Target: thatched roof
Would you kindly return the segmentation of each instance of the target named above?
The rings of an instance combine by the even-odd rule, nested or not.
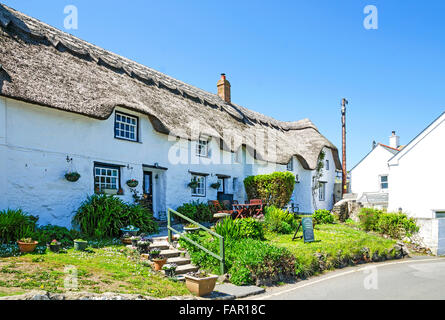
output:
[[[226,103],[218,95],[207,92],[86,42],[12,9],[0,3],[0,95],[39,105],[76,113],[102,120],[107,119],[113,112],[116,106],[127,108],[147,115],[155,128],[159,132],[196,140],[190,125],[199,126],[199,131],[213,137],[222,139],[225,148],[235,151],[244,143],[250,150],[257,149],[257,158],[286,165],[292,156],[296,155],[306,169],[314,169],[320,152],[325,147],[332,149],[337,169],[341,167],[336,147],[321,135],[313,123],[307,119],[295,122],[282,122],[232,103]],[[265,132],[266,148],[259,148],[254,145],[259,132]],[[242,137],[244,141],[233,140],[226,136],[228,128],[235,137]]]

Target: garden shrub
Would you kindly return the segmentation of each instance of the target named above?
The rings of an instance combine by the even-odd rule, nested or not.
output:
[[[246,285],[255,284],[257,280],[274,279],[279,275],[291,277],[295,275],[295,257],[287,249],[274,246],[262,241],[253,239],[240,239],[238,240],[228,239],[225,242],[225,257],[226,269],[230,277],[230,281],[236,285]],[[215,273],[219,273],[219,261],[185,240],[180,238],[180,244],[187,249],[191,257],[192,262],[202,268]],[[212,237],[201,232],[190,235],[191,239],[201,244],[212,252],[219,253],[219,242]]]
[[[120,228],[130,225],[140,228],[141,232],[148,233],[153,233],[157,231],[158,226],[154,220],[151,212],[145,208],[137,204],[127,204],[117,197],[111,196],[104,194],[99,195],[95,194],[87,198],[80,207],[73,218],[73,225],[79,227],[81,232],[88,236],[97,238],[108,237],[116,237],[120,235]]]
[[[328,210],[321,209],[315,211],[312,217],[314,221],[314,223],[319,224],[333,224],[334,222],[334,215]]]
[[[419,229],[414,218],[409,218],[406,214],[400,213],[388,213],[380,210],[369,208],[364,208],[359,212],[360,226],[367,231],[373,231],[388,235],[393,238],[401,239],[405,236],[411,237],[415,233],[419,232]]]
[[[274,232],[283,234],[287,234],[291,233],[296,228],[298,224],[298,220],[294,216],[293,214],[287,211],[272,206],[266,208],[265,221],[266,228],[271,232]]]
[[[230,218],[226,218],[215,225],[215,232],[222,236],[226,239],[233,239],[235,240],[245,238],[257,239],[261,240],[265,238],[264,237],[263,226],[261,222],[253,218],[238,219],[234,220]]]
[[[79,231],[73,230],[69,230],[64,227],[52,225],[47,225],[45,226],[38,227],[34,238],[42,244],[46,244],[50,243],[54,239],[58,240],[62,245],[63,247],[67,247],[72,246],[74,240],[82,237]]]
[[[193,201],[189,203],[184,203],[182,206],[178,207],[176,211],[195,221],[200,222],[210,222],[213,218],[213,214],[209,205],[202,203],[198,201]],[[177,220],[184,223],[188,223],[189,222],[179,217],[175,216]]]
[[[35,216],[30,215],[22,211],[21,209],[15,210],[7,209],[9,210],[0,211],[0,242],[5,243],[14,242],[22,238],[28,238],[33,236],[35,231],[37,222],[39,218]]]
[[[289,203],[294,190],[295,182],[295,176],[289,172],[276,172],[268,175],[249,176],[244,181],[245,190],[249,199],[259,199],[263,200],[266,206],[275,206],[281,208]]]

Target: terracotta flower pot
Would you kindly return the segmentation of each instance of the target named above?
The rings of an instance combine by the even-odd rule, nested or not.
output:
[[[153,260],[154,268],[155,271],[161,271],[163,266],[166,264],[167,260],[166,258],[162,259],[159,259]]]
[[[186,286],[191,293],[199,297],[204,296],[209,294],[214,290],[218,276],[211,276],[204,278],[197,278],[189,275],[185,275],[186,282]]]
[[[29,253],[34,251],[35,250],[38,243],[37,241],[34,241],[34,243],[26,243],[18,241],[19,248],[22,253]]]

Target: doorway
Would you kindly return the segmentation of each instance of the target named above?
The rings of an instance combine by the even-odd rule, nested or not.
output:
[[[153,211],[153,173],[144,171],[143,184],[143,206],[150,210],[152,213]]]

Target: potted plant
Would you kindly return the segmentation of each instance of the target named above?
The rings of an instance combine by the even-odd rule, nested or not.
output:
[[[126,183],[128,187],[132,188],[136,188],[138,186],[139,182],[135,179],[131,179],[126,182]]]
[[[74,242],[74,249],[78,251],[85,251],[88,245],[88,242],[86,240],[80,239],[75,239]]]
[[[129,236],[136,236],[137,234],[140,230],[139,228],[132,226],[134,225],[130,225],[120,229],[125,235],[127,233],[131,235]]]
[[[160,255],[161,250],[157,248],[154,248],[149,251],[150,256],[150,260],[151,258],[152,260],[158,258]]]
[[[78,172],[67,172],[65,175],[66,180],[70,181],[71,182],[75,182],[79,180],[81,176]]]
[[[195,273],[189,273],[185,275],[186,286],[191,293],[199,297],[207,295],[211,293],[215,287],[218,276],[214,276],[207,273],[203,271],[200,271]]]
[[[131,238],[130,236],[131,243],[133,247],[137,247],[138,241],[142,240],[141,239],[141,237],[137,236],[132,236]]]
[[[28,253],[32,252],[36,249],[38,242],[39,241],[35,241],[31,238],[23,238],[18,241],[19,248],[22,253]]]
[[[217,183],[214,183],[210,185],[212,187],[210,188],[216,189],[216,190],[220,188],[221,184],[220,182],[215,182]]]
[[[117,193],[117,195],[124,195],[124,190],[121,188],[120,187]]]
[[[193,178],[189,184],[188,183],[188,187],[192,189],[196,189],[198,186],[198,180],[197,182],[196,178]]]
[[[60,242],[55,239],[54,240],[53,239],[49,245],[49,248],[51,252],[58,253],[60,251],[61,247],[61,242]]]
[[[184,226],[184,230],[186,233],[190,233],[198,230],[201,228],[198,225],[191,223]]]
[[[176,264],[172,263],[170,264],[165,264],[162,268],[162,270],[164,270],[166,276],[170,278],[174,277],[176,272],[177,266]]]
[[[151,242],[147,240],[140,240],[139,242],[138,240],[136,247],[137,245],[137,250],[142,254],[146,254],[150,252],[149,248],[151,244]]]
[[[161,271],[163,266],[166,264],[167,260],[167,258],[166,258],[161,255],[160,255],[156,258],[152,259],[152,261],[154,265],[154,270],[157,271]]]

